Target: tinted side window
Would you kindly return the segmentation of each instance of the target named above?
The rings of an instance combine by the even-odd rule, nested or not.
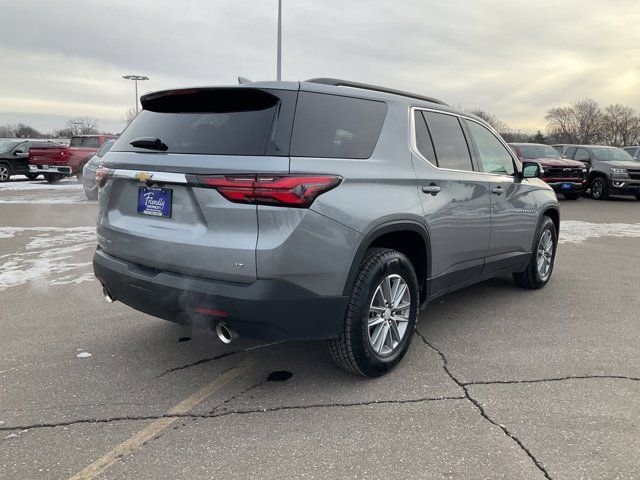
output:
[[[111,150],[112,147],[115,142],[114,140],[110,140],[106,142],[105,142],[96,155],[101,158],[102,157]]]
[[[21,151],[23,153],[28,153],[29,149],[30,149],[31,145],[29,142],[25,142],[18,145],[15,150]]]
[[[442,114],[431,112],[423,112],[432,136],[435,152],[439,167],[460,170],[473,170],[468,146],[458,118],[451,115]]]
[[[568,158],[574,158],[574,155],[576,151],[577,147],[568,147],[565,151],[564,156]]]
[[[416,146],[420,154],[437,166],[437,161],[434,150],[433,144],[422,113],[421,111],[416,110],[414,113],[414,118],[416,141]]]
[[[586,161],[590,160],[590,156],[589,151],[583,148],[578,148],[574,158],[581,161],[588,160]]]
[[[376,145],[388,107],[384,102],[332,95],[306,92],[300,92],[295,116],[291,146],[291,155],[306,157],[351,158],[363,159],[370,157]]]
[[[512,157],[507,150],[497,138],[487,129],[483,126],[473,121],[466,121],[475,144],[479,158],[485,172],[509,175],[513,175],[515,171]]]

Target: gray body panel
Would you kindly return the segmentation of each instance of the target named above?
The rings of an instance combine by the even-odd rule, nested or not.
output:
[[[114,178],[101,189],[98,231],[100,248],[107,254],[152,269],[247,285],[262,281],[286,282],[325,299],[348,294],[366,246],[381,232],[406,229],[409,224],[425,238],[428,262],[421,282],[428,281],[430,298],[502,271],[521,271],[527,264],[538,222],[546,209],[558,210],[554,191],[540,181],[473,171],[457,171],[438,168],[421,157],[413,148],[412,108],[426,108],[449,113],[490,126],[473,116],[441,105],[381,92],[311,83],[265,83],[252,86],[306,91],[384,101],[388,106],[380,134],[371,158],[322,158],[287,156],[238,156],[112,151],[103,159],[105,167],[126,173],[131,178]],[[309,209],[231,203],[214,189],[205,189],[186,181],[192,175],[246,174],[325,174],[341,176],[341,185],[317,197]],[[165,187],[173,189],[173,211],[171,219],[148,217],[136,213],[138,189],[145,185],[132,177],[137,172],[156,172],[167,181]],[[441,189],[435,196],[421,189],[436,183]],[[491,193],[498,184],[505,190],[501,196]],[[476,170],[478,162],[471,152]]]

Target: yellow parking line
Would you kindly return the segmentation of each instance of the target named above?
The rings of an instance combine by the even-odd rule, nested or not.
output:
[[[179,419],[179,417],[160,418],[138,432],[124,442],[120,444],[100,458],[92,463],[80,472],[72,476],[69,480],[88,480],[93,479],[115,463],[122,457],[131,453]],[[215,380],[187,398],[168,411],[166,415],[179,415],[188,413],[191,409],[246,371],[253,363],[252,359],[247,359],[238,366],[218,376]]]

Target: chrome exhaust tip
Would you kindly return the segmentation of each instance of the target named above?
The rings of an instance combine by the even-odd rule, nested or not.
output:
[[[224,344],[229,344],[238,337],[238,334],[227,325],[221,322],[216,325],[215,330],[217,335],[221,342],[226,343]]]
[[[110,304],[115,302],[116,301],[115,299],[110,293],[106,287],[103,287],[103,294],[106,301],[106,302]]]

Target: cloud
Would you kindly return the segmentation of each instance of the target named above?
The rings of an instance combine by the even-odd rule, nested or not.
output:
[[[481,108],[495,114],[515,128],[532,129],[544,127],[544,113],[548,108],[589,96],[603,103],[619,102],[640,108],[640,11],[635,0],[604,2],[598,0],[478,1],[361,0],[341,1],[283,0],[283,78],[297,80],[321,76],[332,76],[386,85],[442,98],[450,104]],[[22,0],[3,4],[3,35],[0,41],[0,64],[14,67],[0,69],[0,112],[16,111],[35,115],[89,115],[116,122],[133,102],[133,86],[120,76],[132,73],[148,75],[152,80],[141,85],[141,91],[193,85],[234,83],[237,74],[258,80],[275,78],[276,1],[166,0],[55,1]]]

